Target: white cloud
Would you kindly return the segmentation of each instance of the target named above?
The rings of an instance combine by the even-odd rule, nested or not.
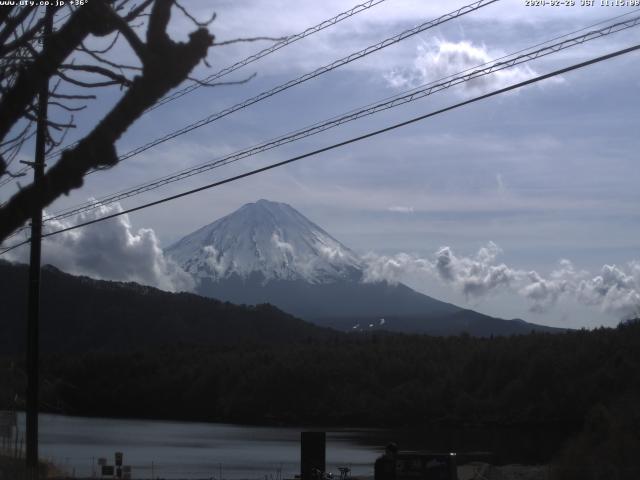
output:
[[[614,265],[604,265],[598,275],[590,279],[582,280],[577,287],[578,298],[584,303],[590,305],[601,305],[605,311],[615,312],[624,317],[631,317],[640,315],[640,284],[638,280],[638,262],[630,262],[627,271]]]
[[[417,53],[412,66],[408,68],[392,70],[386,74],[385,78],[390,86],[396,89],[403,89],[412,88],[442,79],[471,69],[469,73],[479,66],[491,61],[501,55],[490,55],[485,45],[475,45],[469,41],[450,42],[442,39],[438,39],[430,43],[423,43],[417,47]],[[511,84],[523,81],[536,75],[536,72],[526,65],[521,65],[498,71],[491,74],[475,78],[462,84],[465,90],[473,92],[481,90],[501,88]]]
[[[225,259],[218,251],[213,245],[206,245],[203,249],[205,262],[212,272],[215,272],[217,276],[223,276],[228,268],[228,262],[225,262]],[[193,270],[188,273],[196,274],[198,265],[192,265]]]
[[[507,192],[507,188],[504,181],[503,175],[499,172],[496,176],[497,189],[499,194],[503,195]]]
[[[335,245],[331,246],[327,245],[320,245],[319,248],[319,253],[323,256],[330,261],[339,261],[347,258],[347,256],[343,250],[339,245]]]
[[[134,231],[127,215],[115,218],[45,238],[42,247],[42,263],[54,265],[62,270],[75,275],[84,275],[99,279],[123,281],[132,281],[170,291],[178,291],[191,290],[194,285],[193,279],[176,264],[164,255],[153,229],[143,228]],[[112,206],[103,206],[92,211],[81,214],[70,220],[45,222],[45,233],[102,217],[122,210],[119,204]],[[28,248],[20,248],[9,253],[8,260],[28,262]]]
[[[474,257],[464,257],[456,256],[450,247],[443,247],[436,253],[435,270],[444,281],[452,283],[468,297],[480,297],[485,295],[499,287],[504,286],[508,287],[516,278],[516,273],[503,264],[493,265],[494,261],[501,251],[496,244],[490,241],[487,246],[480,249]]]
[[[363,257],[365,267],[363,281],[372,283],[382,281],[386,281],[392,283],[397,283],[403,275],[414,272],[420,273],[425,272],[429,273],[433,269],[433,265],[429,260],[421,259],[406,253],[402,253],[392,256],[383,256],[370,253]]]
[[[414,208],[410,206],[405,206],[399,205],[397,206],[392,206],[388,207],[388,211],[392,212],[403,213],[412,213],[414,212]]]
[[[547,311],[556,304],[560,296],[564,293],[568,291],[570,284],[565,280],[551,280],[543,278],[536,271],[531,271],[526,274],[525,281],[529,282],[520,289],[518,292],[530,301],[530,311],[537,313],[543,313]]]
[[[393,256],[382,256],[371,253],[365,256],[366,267],[364,281],[373,282],[386,280],[394,284],[407,275],[421,273],[438,279],[466,296],[477,300],[497,292],[506,290],[517,294],[528,301],[530,312],[543,313],[555,306],[563,296],[585,305],[598,307],[601,311],[613,314],[621,318],[629,318],[640,315],[640,262],[632,261],[624,269],[613,265],[604,265],[598,275],[594,276],[583,270],[577,270],[569,260],[564,259],[559,262],[558,267],[545,278],[537,272],[513,268],[496,260],[502,251],[494,242],[490,242],[471,256],[457,255],[450,246],[441,247],[431,258],[423,258],[403,252]]]
[[[272,243],[279,249],[281,250],[283,254],[285,259],[291,259],[295,257],[295,253],[294,248],[291,244],[283,240],[281,240],[279,235],[277,232],[273,232],[271,239]]]

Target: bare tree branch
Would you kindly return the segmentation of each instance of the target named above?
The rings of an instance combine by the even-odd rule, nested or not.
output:
[[[33,124],[31,121],[26,123],[28,124],[17,134],[13,137],[0,143],[0,147],[3,147],[17,141],[22,137],[27,134],[28,131],[32,128]]]
[[[114,36],[114,38],[108,45],[108,46],[101,50],[93,50],[94,53],[98,54],[102,54],[106,53],[111,50],[116,43],[119,38],[120,34],[118,30]],[[81,49],[89,51],[84,46],[84,45],[85,44],[81,43]]]
[[[142,13],[154,0],[145,0],[142,4],[137,7],[133,8],[124,18],[125,21],[128,22],[134,19],[139,17]]]
[[[158,48],[171,42],[166,31],[170,18],[171,8],[175,2],[172,0],[156,0],[153,6],[147,30],[147,46],[150,48]]]
[[[33,9],[32,7],[25,7],[19,11],[18,15],[12,17],[10,16],[7,17],[4,22],[4,28],[0,32],[0,45],[4,45],[7,40],[12,36],[20,24],[32,13]]]
[[[89,49],[82,43],[79,49],[82,53],[85,53],[101,63],[122,70],[124,69],[129,70],[142,70],[142,67],[123,64],[119,64],[111,61],[99,55],[98,51],[93,51]]]
[[[123,36],[127,41],[136,54],[141,60],[146,57],[147,53],[145,45],[126,21],[113,12],[113,20],[115,27]]]
[[[83,94],[81,95],[77,94],[71,95],[67,94],[63,94],[55,92],[49,92],[49,96],[52,98],[64,99],[75,100],[86,100],[97,99],[96,95],[87,95]]]
[[[36,35],[41,29],[44,23],[45,19],[43,16],[39,21],[26,32],[21,34],[17,39],[11,42],[4,44],[0,49],[0,55],[4,55],[19,48],[29,42],[33,40]]]
[[[15,174],[7,170],[6,173],[8,176],[15,179],[16,178],[22,177],[26,175],[27,174],[23,172],[21,173],[15,173]]]
[[[289,37],[274,37],[261,36],[257,37],[240,38],[219,42],[215,42],[213,46],[223,46],[238,43],[252,42],[261,41],[273,41],[275,42],[284,40]]]
[[[114,6],[114,11],[119,12],[122,10],[123,10],[127,3],[128,3],[132,0],[120,0],[122,1],[118,4]]]
[[[15,7],[16,6],[6,6],[4,7],[6,8],[0,9],[0,24],[5,22],[5,21],[10,15]]]
[[[48,136],[48,146],[45,151],[47,155],[55,148],[61,145],[64,140],[70,129],[64,129],[58,140],[54,139],[52,136]],[[68,123],[73,124],[74,120],[74,116],[72,114]]]
[[[117,85],[121,85],[121,82],[117,80],[112,80],[101,82],[87,82],[72,78],[65,74],[61,71],[58,71],[54,74],[59,77],[65,81],[74,85],[85,88],[99,88],[109,86]]]
[[[203,80],[196,79],[192,77],[188,77],[188,79],[195,82],[201,86],[206,87],[228,86],[231,85],[239,85],[244,84],[255,78],[257,74],[254,73],[244,79],[233,81],[215,82],[209,83],[201,81]]]
[[[166,33],[173,0],[154,0],[147,32],[147,43],[139,46],[143,53],[141,57],[143,68],[142,73],[134,78],[131,85],[110,112],[96,125],[92,131],[72,148],[63,151],[58,162],[49,169],[38,186],[30,185],[22,189],[0,208],[0,242],[28,219],[35,206],[44,208],[61,195],[81,186],[85,175],[89,170],[110,167],[116,164],[118,159],[114,144],[122,135],[146,110],[183,81],[198,63],[206,57],[208,49],[213,43],[214,37],[203,27],[191,33],[187,43],[178,43],[171,40]],[[128,26],[112,8],[102,9],[99,14],[108,16],[106,22],[122,33],[129,40],[122,25]],[[77,34],[74,48],[85,39]],[[84,10],[75,11],[71,21]],[[93,0],[89,5],[98,4],[100,0]],[[62,58],[55,66],[62,63]]]
[[[97,65],[86,65],[66,64],[62,64],[60,67],[61,70],[68,70],[81,71],[101,75],[111,79],[116,82],[124,86],[131,86],[131,80],[108,69]]]
[[[217,16],[215,12],[214,12],[209,20],[205,21],[199,21],[194,17],[179,3],[175,0],[175,6],[197,27],[207,27],[214,22]]]
[[[92,0],[80,9],[76,10],[67,23],[58,31],[51,35],[47,48],[36,57],[31,65],[19,74],[14,85],[0,100],[0,139],[5,137],[12,126],[21,116],[28,104],[32,102],[43,79],[51,77],[60,65],[86,37],[94,28],[99,19],[105,17],[111,10],[104,0]]]
[[[49,104],[51,106],[55,106],[63,109],[70,112],[75,112],[83,110],[87,108],[87,105],[83,105],[78,107],[71,107],[62,103],[54,101],[50,101]]]
[[[65,129],[74,128],[78,126],[71,123],[65,123],[55,122],[51,120],[47,120],[46,123],[47,126],[56,130],[61,131]],[[25,112],[24,116],[29,119],[35,122],[37,121],[37,115],[29,112]]]

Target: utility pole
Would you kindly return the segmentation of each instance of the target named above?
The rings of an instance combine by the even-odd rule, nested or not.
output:
[[[27,480],[38,480],[38,434],[39,384],[39,300],[41,257],[42,212],[40,199],[37,199],[32,213],[31,226],[31,235],[27,327],[27,388],[26,411],[26,466]],[[37,191],[44,173],[48,107],[49,77],[42,80],[38,97],[37,124],[34,168],[34,185]],[[45,20],[42,39],[42,52],[46,49],[52,31],[54,11],[53,7],[47,6],[45,12]]]

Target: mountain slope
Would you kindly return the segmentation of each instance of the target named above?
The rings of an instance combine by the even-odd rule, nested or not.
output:
[[[338,278],[346,278],[360,271],[361,265],[357,255],[332,237],[328,233],[286,204],[262,200],[245,205],[238,210],[188,235],[164,251],[177,261],[185,270],[198,278],[206,278],[216,281],[236,275],[244,279],[257,272],[261,273],[265,280],[303,280],[312,284],[325,283]]]
[[[467,309],[461,309],[455,312],[438,316],[432,315],[389,315],[379,318],[369,316],[354,317],[335,317],[319,319],[316,323],[324,326],[343,331],[357,331],[361,332],[382,331],[421,334],[436,336],[445,336],[458,335],[464,333],[476,337],[523,335],[533,332],[556,333],[566,332],[566,329],[551,327],[529,323],[521,320],[506,320],[486,315]]]
[[[271,303],[287,312],[317,324],[350,331],[357,325],[375,325],[382,329],[411,333],[450,334],[472,331],[479,335],[527,333],[533,330],[557,330],[520,321],[501,320],[446,303],[417,292],[403,284],[363,282],[365,264],[354,252],[287,204],[260,200],[243,206],[234,212],[188,235],[164,251],[197,280],[197,292],[202,295],[242,304]],[[388,320],[380,325],[381,317]]]
[[[325,338],[336,333],[304,322],[269,305],[242,307],[187,293],[170,293],[133,283],[111,282],[69,275],[49,266],[42,268],[41,305],[41,345],[45,352],[74,352],[96,350],[112,351],[138,349],[168,344],[229,345],[243,343],[282,343],[313,338]],[[18,353],[24,351],[26,315],[27,266],[0,262],[0,290],[2,294],[0,305],[0,353]]]
[[[419,293],[402,284],[393,285],[386,282],[365,283],[352,279],[337,279],[332,282],[317,284],[296,280],[273,280],[265,282],[264,277],[257,272],[245,278],[235,275],[218,282],[206,278],[202,278],[197,288],[200,294],[226,300],[235,303],[257,304],[264,303],[271,303],[286,311],[316,323],[319,319],[335,317],[376,317],[392,315],[418,315],[441,316],[461,311],[460,307],[440,301]]]

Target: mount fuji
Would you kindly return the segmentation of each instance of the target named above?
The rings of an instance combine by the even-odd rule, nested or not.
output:
[[[217,282],[235,276],[244,279],[257,275],[266,283],[273,281],[301,281],[312,284],[321,284],[361,275],[362,265],[358,256],[353,252],[287,204],[260,200],[243,206],[235,212],[186,236],[165,251],[188,272],[198,279],[207,279]]]
[[[502,320],[440,301],[415,291],[403,284],[363,282],[365,264],[358,255],[289,205],[265,200],[244,205],[234,212],[186,236],[165,250],[165,254],[175,261],[196,280],[198,294],[238,304],[255,304],[270,303],[287,312],[319,325],[345,330],[384,330],[445,335],[467,332],[473,335],[492,335],[527,333],[533,330],[551,331],[556,329],[528,323],[521,320]]]

